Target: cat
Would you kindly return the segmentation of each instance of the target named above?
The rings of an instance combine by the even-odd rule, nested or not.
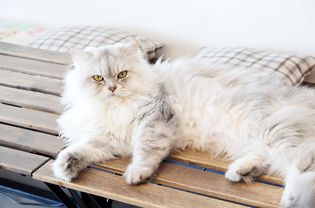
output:
[[[124,174],[127,184],[140,184],[149,179],[157,170],[162,160],[174,149],[192,148],[197,150],[208,151],[215,155],[223,155],[233,161],[224,176],[229,180],[235,182],[243,180],[249,182],[263,174],[276,174],[284,178],[286,185],[281,201],[281,207],[315,207],[314,197],[315,171],[314,161],[315,147],[315,90],[305,87],[286,86],[281,77],[272,72],[253,69],[243,69],[209,63],[206,58],[194,57],[179,58],[172,61],[159,61],[154,65],[148,64],[140,50],[138,41],[133,41],[127,44],[118,43],[113,45],[76,51],[72,54],[74,66],[67,74],[64,81],[64,90],[61,101],[65,108],[58,121],[61,131],[61,136],[67,144],[66,148],[60,152],[52,167],[55,176],[66,181],[71,181],[79,172],[90,164],[112,159],[118,157],[132,156],[132,160]]]

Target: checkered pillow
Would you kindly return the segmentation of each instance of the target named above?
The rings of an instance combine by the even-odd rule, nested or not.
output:
[[[238,66],[248,68],[255,68],[265,70],[272,70],[278,73],[287,78],[286,80],[293,85],[297,85],[301,83],[307,75],[311,73],[315,68],[315,57],[309,56],[304,56],[288,55],[273,53],[265,51],[247,48],[217,48],[213,49],[209,48],[204,48],[199,52],[198,56],[204,57],[209,59],[215,63],[226,64],[230,64],[234,66]]]
[[[133,39],[136,38],[140,40],[140,46],[144,53],[147,57],[149,61],[153,61],[160,57],[162,45],[151,40],[130,33],[115,29],[110,29],[102,27],[90,26],[75,26],[73,27],[64,27],[51,30],[46,32],[42,35],[30,41],[28,45],[32,47],[37,48],[55,51],[67,52],[73,49],[83,49],[89,46],[95,47],[109,44],[113,44],[119,42],[128,42]]]

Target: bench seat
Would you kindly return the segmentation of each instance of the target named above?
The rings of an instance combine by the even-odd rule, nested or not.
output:
[[[123,202],[142,207],[278,207],[282,191],[282,179],[272,176],[261,176],[258,181],[251,184],[229,182],[225,179],[223,174],[230,162],[220,158],[212,158],[209,153],[189,150],[173,152],[162,164],[156,177],[146,184],[137,186],[126,185],[122,175],[129,161],[129,158],[122,158],[89,167],[81,173],[79,177],[70,182],[64,182],[54,177],[51,170],[51,165],[59,151],[64,147],[63,143],[57,138],[58,132],[56,120],[62,111],[59,101],[62,88],[61,80],[71,62],[69,54],[42,50],[0,42],[0,129],[1,133],[0,140],[0,168],[24,175],[28,175],[36,180]]]

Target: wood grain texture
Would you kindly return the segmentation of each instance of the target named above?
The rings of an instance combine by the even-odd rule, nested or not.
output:
[[[168,163],[163,163],[160,168],[154,181],[159,184],[160,184],[209,196],[253,206],[258,207],[279,207],[279,202],[283,188],[256,182],[251,184],[239,183],[233,183],[226,180],[223,175],[213,173]],[[124,158],[106,162],[98,166],[98,167],[115,173],[122,174],[126,168],[128,163],[128,158]]]
[[[48,62],[60,64],[67,65],[72,63],[71,57],[69,53],[60,52],[56,52],[47,50],[38,49],[30,47],[14,44],[2,42],[0,42],[0,54],[9,55],[22,58],[38,60]]]
[[[57,136],[47,134],[17,127],[6,125],[4,124],[0,124],[0,145],[12,148],[22,150],[28,152],[37,153],[53,157],[55,157],[57,154],[64,146],[63,142],[57,139]]]
[[[67,66],[63,65],[46,62],[44,62],[36,60],[28,59],[17,57],[2,55],[0,53],[0,68],[1,68],[13,71],[20,72],[28,74],[41,76],[58,79],[62,79],[67,70]]]
[[[87,169],[82,172],[79,177],[71,182],[65,182],[55,178],[52,174],[51,169],[51,161],[47,163],[33,174],[34,179],[47,182],[93,194],[104,197],[143,207],[159,207],[182,208],[186,207],[190,208],[205,207],[222,207],[226,208],[239,207],[243,207],[243,206],[215,199],[165,187],[154,184],[146,184],[139,186],[131,186],[126,184],[122,177],[98,170],[92,169]]]
[[[30,175],[40,166],[48,160],[48,158],[46,157],[33,154],[30,153],[12,149],[0,146],[0,168],[22,174],[26,175]]]
[[[32,109],[36,109],[42,111],[54,113],[60,113],[62,112],[62,108],[59,102],[59,97],[57,96],[36,92],[25,90],[8,87],[2,86],[0,84],[0,102],[23,107]]]
[[[215,158],[211,157],[211,154],[207,152],[203,152],[190,150],[186,150],[184,151],[175,151],[171,154],[170,158],[175,160],[184,162],[185,163],[192,164],[212,169],[226,172],[228,166],[231,162],[219,157]],[[276,184],[283,185],[284,183],[282,179],[278,177],[274,176],[264,175],[260,177],[257,179],[264,181]]]
[[[60,80],[43,77],[35,76],[36,75],[31,75],[0,69],[0,85],[17,88],[29,90],[38,92],[51,94],[60,96],[62,90],[61,87],[61,82]]]
[[[47,132],[49,133],[58,134],[57,127],[56,129],[57,124],[56,123],[57,115],[55,114],[39,111],[23,108],[22,108],[0,104],[0,120],[1,122],[10,124],[38,130]]]

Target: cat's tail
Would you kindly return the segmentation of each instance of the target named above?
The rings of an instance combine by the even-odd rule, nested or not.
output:
[[[280,204],[282,208],[315,208],[315,170],[313,166],[313,159],[305,158],[306,160],[298,162],[294,162],[291,166],[289,170],[285,179],[286,184],[282,196]]]

